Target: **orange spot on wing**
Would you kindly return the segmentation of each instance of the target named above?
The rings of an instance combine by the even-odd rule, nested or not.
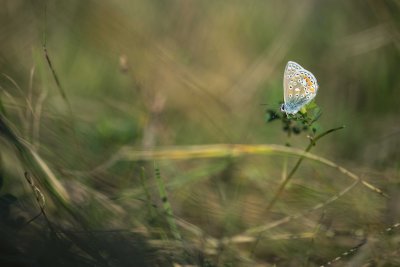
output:
[[[313,84],[311,80],[307,77],[305,78],[308,86],[311,86]]]
[[[314,87],[310,87],[309,90],[310,92],[314,93],[315,92],[315,88]]]

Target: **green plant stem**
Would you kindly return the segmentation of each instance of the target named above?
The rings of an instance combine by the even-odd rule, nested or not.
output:
[[[166,214],[166,219],[168,223],[171,230],[171,232],[176,241],[182,241],[182,238],[179,231],[176,223],[174,217],[173,211],[170,203],[168,199],[164,183],[161,177],[159,169],[155,167],[155,171],[158,189],[159,189],[159,193],[163,204],[163,208]]]
[[[285,180],[282,182],[276,193],[266,208],[265,211],[267,214],[271,210],[276,203],[279,198],[282,194],[285,188],[293,176],[296,172],[305,157],[301,156],[291,171],[287,176]],[[344,128],[344,125],[339,127],[328,130],[321,134],[310,140],[310,143],[304,151],[306,153],[310,151],[313,146],[315,146],[317,141],[323,137],[333,132],[340,130]]]
[[[151,196],[146,184],[146,179],[145,170],[143,166],[141,169],[141,173],[140,178],[141,184],[146,198],[146,202],[148,210],[148,213],[150,217],[150,220],[152,220],[156,217],[155,213],[154,208],[152,205],[152,201]]]

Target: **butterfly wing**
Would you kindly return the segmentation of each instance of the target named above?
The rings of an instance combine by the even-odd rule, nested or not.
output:
[[[294,62],[289,61],[286,67],[284,77],[284,91],[285,111],[288,113],[294,114],[298,112],[302,107],[310,102],[316,95],[318,88],[318,84],[316,79],[312,73],[308,71],[303,68],[298,64]]]
[[[298,71],[303,69],[300,65],[295,62],[291,61],[289,61],[286,66],[284,73],[284,101],[286,104],[289,99],[289,94],[293,94],[293,83],[295,80],[295,75]]]

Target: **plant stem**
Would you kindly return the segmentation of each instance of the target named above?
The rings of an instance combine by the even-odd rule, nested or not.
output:
[[[286,186],[289,182],[297,170],[304,159],[306,157],[302,156],[301,156],[291,171],[287,176],[286,178],[281,184],[279,188],[266,208],[265,212],[268,213],[276,203],[279,198],[283,192]],[[316,145],[316,141],[329,134],[338,130],[340,130],[344,128],[344,126],[339,126],[341,127],[334,128],[326,131],[322,133],[314,138],[310,140],[310,143],[304,151],[306,153],[310,151],[312,147]]]
[[[159,169],[155,166],[155,173],[157,184],[159,190],[159,194],[161,198],[163,205],[164,210],[166,214],[166,218],[167,222],[168,223],[171,230],[171,232],[176,241],[182,241],[182,237],[181,236],[174,218],[172,207],[168,199],[165,186],[163,181],[161,177]]]
[[[146,202],[148,211],[148,215],[150,216],[149,220],[153,220],[156,216],[153,205],[152,204],[152,199],[149,191],[147,187],[146,180],[147,180],[144,167],[141,167],[141,171],[140,178],[141,185],[146,198]]]

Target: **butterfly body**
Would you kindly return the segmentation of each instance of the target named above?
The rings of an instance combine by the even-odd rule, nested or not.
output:
[[[283,82],[284,84],[284,103],[280,109],[288,114],[295,114],[301,110],[301,109],[315,98],[318,88],[318,84],[316,79],[313,74],[299,65],[300,64],[290,61],[287,64],[285,69]]]

